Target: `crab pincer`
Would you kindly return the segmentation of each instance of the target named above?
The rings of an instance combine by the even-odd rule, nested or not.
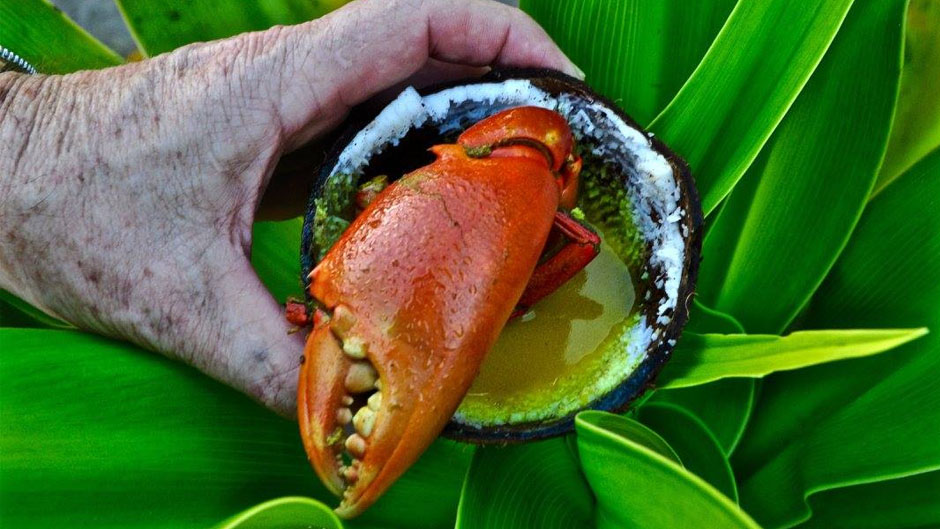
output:
[[[576,201],[580,161],[572,153],[574,141],[566,120],[556,112],[538,107],[519,107],[497,113],[468,128],[455,143],[433,146],[436,161],[403,176],[371,196],[364,208],[310,274],[309,292],[316,306],[298,389],[299,422],[307,455],[320,478],[343,499],[337,511],[346,518],[357,515],[374,502],[413,463],[441,432],[468,390],[487,353],[509,319],[568,280],[598,254],[599,236],[566,214]],[[561,244],[545,245],[554,229]]]

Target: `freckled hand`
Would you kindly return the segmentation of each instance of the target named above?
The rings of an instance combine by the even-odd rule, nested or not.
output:
[[[432,80],[489,64],[555,68],[578,76],[578,71],[531,20],[517,10],[488,1],[402,0],[386,2],[355,2],[315,22],[189,46],[157,58],[112,69],[59,76],[0,75],[0,286],[33,304],[84,329],[133,342],[187,362],[285,414],[293,414],[302,344],[300,335],[290,335],[282,312],[250,267],[251,225],[281,157],[321,137],[343,119],[350,107],[401,83]],[[313,173],[282,166],[278,173],[312,178]]]

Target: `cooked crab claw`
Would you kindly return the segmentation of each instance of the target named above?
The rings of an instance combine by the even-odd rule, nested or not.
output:
[[[468,129],[456,144],[434,146],[436,161],[405,176],[376,193],[311,273],[309,292],[317,306],[300,376],[298,403],[300,430],[310,461],[325,484],[343,498],[336,512],[352,518],[373,503],[429,446],[448,422],[475,378],[485,356],[524,294],[554,225],[563,191],[572,175],[563,174],[573,166],[571,133],[562,116],[542,108],[524,107],[497,114]],[[575,271],[592,259],[595,251],[574,251]],[[539,297],[551,288],[552,280],[539,279]],[[570,277],[572,267],[555,265],[564,272],[561,282]],[[566,229],[577,237],[578,228],[562,220]]]

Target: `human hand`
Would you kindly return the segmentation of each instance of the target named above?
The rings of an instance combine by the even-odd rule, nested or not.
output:
[[[130,341],[184,361],[245,392],[283,414],[293,414],[302,336],[289,334],[283,312],[250,267],[251,227],[280,157],[314,141],[341,122],[350,108],[389,88],[416,79],[434,80],[443,71],[491,65],[545,67],[580,74],[534,22],[517,10],[486,0],[399,0],[376,2],[360,0],[316,21],[183,48],[151,60],[110,69],[59,76],[0,74],[0,286],[51,314],[88,330]]]

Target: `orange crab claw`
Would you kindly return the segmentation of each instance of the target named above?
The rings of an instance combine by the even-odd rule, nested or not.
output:
[[[464,136],[490,135],[487,123],[496,123],[506,138],[548,139],[549,144],[492,141],[486,155],[468,154],[468,144],[434,146],[437,161],[402,177],[372,198],[311,274],[310,293],[320,307],[307,343],[298,392],[299,423],[307,453],[320,478],[343,499],[336,512],[347,518],[358,514],[374,502],[415,461],[440,433],[466,394],[485,357],[525,291],[555,222],[562,190],[558,181],[559,160],[570,160],[571,133],[562,117],[543,109],[525,108],[502,112],[469,129]]]

